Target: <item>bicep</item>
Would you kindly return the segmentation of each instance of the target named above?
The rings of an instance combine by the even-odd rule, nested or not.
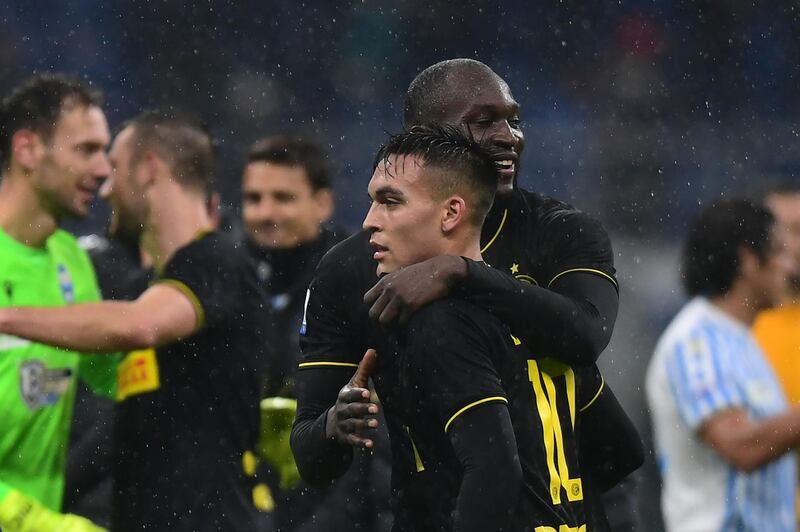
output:
[[[202,307],[194,294],[186,286],[180,287],[172,283],[159,283],[152,286],[147,290],[136,300],[130,304],[131,314],[128,318],[150,345],[154,347],[167,344],[192,335],[202,326],[203,320]]]

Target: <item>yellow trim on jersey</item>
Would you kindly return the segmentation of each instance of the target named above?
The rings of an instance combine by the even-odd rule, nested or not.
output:
[[[502,230],[505,224],[507,217],[508,213],[508,209],[504,209],[504,212],[501,221],[497,230],[490,240],[488,242],[479,252],[484,253],[494,242],[498,237]]]
[[[414,455],[416,472],[421,472],[425,470],[425,467],[414,441],[412,436],[411,436],[409,427],[405,427],[412,445],[412,450]]]
[[[459,410],[454,414],[450,418],[445,425],[444,431],[447,432],[450,426],[457,417],[466,411],[474,407],[488,402],[499,401],[503,402],[508,404],[508,400],[504,397],[500,396],[495,396],[482,399],[469,404],[465,406]]]
[[[347,367],[358,368],[358,364],[354,363],[338,362],[308,362],[304,363],[300,363],[297,368],[320,367]]]
[[[203,307],[198,298],[194,293],[191,288],[181,281],[173,279],[162,279],[153,284],[163,284],[174,287],[187,297],[194,308],[197,318],[197,323],[194,331],[198,331],[205,325],[205,315]]]
[[[576,388],[574,371],[570,367],[564,374],[566,386],[571,423],[573,428],[575,427],[575,413],[576,405],[575,407]]]
[[[560,494],[561,488],[561,478],[555,464],[555,444],[553,438],[553,418],[557,416],[547,397],[540,381],[540,374],[543,378],[546,374],[540,373],[538,365],[535,360],[528,360],[528,375],[529,379],[532,384],[538,412],[542,423],[543,437],[550,480],[549,491],[554,504],[561,504]]]
[[[618,282],[611,276],[604,272],[600,270],[589,268],[575,268],[566,270],[554,276],[548,284],[548,288],[560,277],[566,274],[576,272],[580,272],[591,273],[602,276],[610,281],[615,287],[615,288],[619,289]]]
[[[604,379],[601,374],[601,384],[596,393],[593,397],[586,405],[579,409],[579,412],[582,412],[589,408],[598,398],[604,389],[605,383]]]

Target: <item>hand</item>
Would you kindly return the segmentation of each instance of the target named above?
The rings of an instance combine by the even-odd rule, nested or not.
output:
[[[450,255],[442,255],[414,264],[382,277],[375,286],[364,295],[364,302],[370,306],[369,314],[371,319],[378,321],[382,326],[388,326],[396,321],[401,324],[406,322],[412,314],[425,305],[448,294],[456,281],[467,275],[466,263],[461,257]]]
[[[368,349],[360,362],[355,374],[345,386],[339,392],[336,403],[328,412],[326,430],[326,436],[335,438],[338,442],[358,447],[370,448],[374,445],[372,439],[363,437],[364,431],[377,428],[378,422],[375,416],[378,412],[378,405],[370,401],[370,391],[368,387],[369,377],[374,373],[377,362],[377,355],[375,349]]]

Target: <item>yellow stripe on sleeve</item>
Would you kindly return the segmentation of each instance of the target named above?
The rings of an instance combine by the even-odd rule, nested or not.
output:
[[[579,409],[579,412],[582,412],[589,408],[598,398],[604,389],[605,383],[604,379],[601,374],[601,383],[596,393],[590,401],[584,406]]]
[[[462,414],[466,411],[476,406],[489,402],[493,402],[497,401],[506,403],[507,405],[508,402],[506,398],[501,396],[495,396],[482,399],[469,404],[465,406],[459,410],[454,414],[450,418],[445,425],[444,431],[447,432],[449,427],[458,416]]]
[[[171,286],[177,289],[187,297],[194,308],[197,318],[197,325],[194,331],[198,331],[205,325],[205,315],[203,307],[195,293],[183,282],[173,279],[163,279],[155,282],[154,284],[161,284]]]
[[[548,284],[548,288],[560,277],[569,273],[579,272],[596,274],[609,280],[615,287],[615,288],[619,289],[618,282],[614,278],[603,271],[591,268],[574,268],[572,269],[566,270],[554,276]]]
[[[298,366],[299,369],[314,367],[345,367],[358,368],[358,364],[354,363],[340,362],[308,362],[304,363],[300,363]]]

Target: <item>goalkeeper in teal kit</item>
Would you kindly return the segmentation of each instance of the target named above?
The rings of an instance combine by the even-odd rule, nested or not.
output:
[[[86,215],[97,190],[111,170],[105,151],[111,138],[98,96],[82,83],[60,76],[39,74],[23,84],[0,104],[0,163],[3,169],[0,184],[0,307],[21,306],[62,306],[99,299],[99,293],[90,261],[71,235],[57,228],[63,217]],[[65,461],[77,379],[81,378],[98,393],[113,394],[116,386],[115,357],[99,355],[89,356],[0,334],[0,522],[2,532],[94,532],[103,530],[80,516],[60,513],[64,484]]]

